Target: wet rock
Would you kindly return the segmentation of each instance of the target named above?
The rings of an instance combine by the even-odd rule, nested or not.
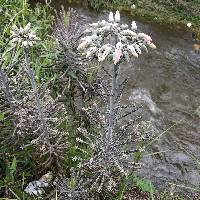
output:
[[[140,88],[138,89],[137,89],[133,91],[131,97],[130,95],[129,100],[136,102],[134,103],[145,105],[152,113],[152,114],[156,115],[161,113],[161,111],[157,106],[156,104],[152,99],[151,95],[149,91],[145,89]]]
[[[200,118],[200,105],[196,110],[196,112],[199,118]]]
[[[167,159],[169,163],[173,164],[177,164],[178,163],[182,165],[187,166],[190,164],[191,164],[191,158],[187,155],[184,153],[180,152],[176,153],[174,152],[170,154]]]
[[[195,170],[192,170],[188,172],[186,176],[186,178],[190,183],[191,184],[196,185],[200,185],[200,176],[199,172]]]

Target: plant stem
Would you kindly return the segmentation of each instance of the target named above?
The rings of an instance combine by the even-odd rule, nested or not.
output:
[[[113,143],[113,135],[114,119],[115,115],[114,110],[114,106],[117,95],[117,82],[118,70],[119,64],[117,63],[112,66],[112,85],[109,102],[109,123],[107,137],[106,136],[107,142],[107,147],[109,150],[111,144]],[[115,35],[111,35],[110,39],[113,46],[115,46],[117,42],[117,37]]]
[[[28,49],[25,49],[25,60],[26,66],[25,70],[27,73],[30,79],[30,80],[35,97],[35,99],[36,107],[38,111],[39,117],[42,127],[42,133],[41,137],[43,135],[45,137],[42,137],[47,142],[49,139],[49,135],[46,125],[46,121],[45,121],[43,112],[41,104],[40,96],[38,92],[38,90],[36,84],[35,77],[35,73],[33,69],[31,69],[30,64],[30,62],[28,56]]]
[[[4,72],[3,71],[0,65],[0,85],[5,95],[5,96],[9,103],[12,109],[13,107],[13,98],[11,93],[10,90],[8,82],[8,78],[6,73]]]
[[[113,65],[112,70],[112,87],[110,96],[109,105],[109,123],[107,139],[108,143],[112,143],[113,139],[113,134],[114,118],[114,114],[115,116],[114,109],[114,104],[116,99],[117,93],[117,75],[118,63],[117,65]]]

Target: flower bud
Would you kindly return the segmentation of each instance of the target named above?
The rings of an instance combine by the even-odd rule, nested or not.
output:
[[[126,61],[129,62],[130,60],[129,54],[128,51],[124,51],[123,54]]]
[[[143,37],[143,38],[146,43],[148,43],[152,41],[152,38],[150,36],[146,35]]]
[[[91,23],[93,24],[89,24],[89,26],[96,28],[99,26],[99,23]]]
[[[133,3],[131,6],[131,10],[132,8],[134,10],[136,7],[135,3],[134,5]]]
[[[110,26],[105,26],[100,29],[103,31],[110,31]]]
[[[27,41],[23,41],[22,44],[22,46],[27,47],[28,43]]]
[[[107,23],[105,20],[103,20],[100,22],[99,23],[100,26],[104,26],[108,24]]]
[[[114,17],[113,12],[110,12],[109,15],[109,20],[107,21],[111,22],[114,22]]]
[[[142,50],[143,48],[146,52],[147,54],[148,52],[148,51],[147,47],[143,44],[141,46]]]
[[[188,24],[187,22],[187,27],[191,27],[192,25],[193,24],[189,22]]]
[[[151,43],[147,45],[149,46],[149,47],[153,49],[156,49],[156,46],[152,43]]]
[[[133,21],[131,25],[131,29],[133,30],[137,30],[137,26],[135,21]]]
[[[98,61],[101,62],[105,60],[105,59],[110,53],[112,49],[113,48],[109,45],[111,44],[105,44],[107,45],[103,45],[100,49],[98,55]]]
[[[120,42],[119,41],[116,45],[116,49],[122,49],[123,48],[123,44]]]
[[[80,44],[79,45],[77,49],[78,50],[80,50],[85,48],[90,44],[92,44],[92,40],[90,39],[88,39],[84,41]]]
[[[117,9],[115,16],[115,22],[118,22],[116,23],[120,22],[120,14],[118,10]]]
[[[116,65],[121,59],[122,55],[122,50],[121,49],[117,49],[116,47],[115,52],[113,55],[114,64]]]
[[[136,36],[138,35],[134,32],[128,29],[129,30],[125,30],[121,31],[122,36],[123,35]]]
[[[138,54],[141,54],[141,50],[139,45],[135,44],[134,46],[136,51],[137,51]]]
[[[122,29],[127,29],[128,27],[128,25],[127,24],[123,24],[119,27]]]
[[[138,54],[136,53],[135,48],[131,45],[127,45],[127,49],[133,56],[138,58]]]
[[[97,49],[97,47],[92,47],[87,51],[86,58],[87,58],[91,56],[95,53],[96,53]]]

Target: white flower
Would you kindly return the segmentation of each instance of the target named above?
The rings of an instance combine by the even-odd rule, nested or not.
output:
[[[80,143],[84,143],[84,141],[80,138],[76,138],[76,141]]]
[[[99,23],[100,26],[104,26],[108,24],[107,23],[105,20],[103,20],[100,22]]]
[[[139,45],[135,44],[134,47],[138,54],[141,54],[141,50]]]
[[[86,58],[87,58],[91,56],[97,52],[97,47],[92,47],[87,51]]]
[[[84,33],[91,33],[93,29],[91,28],[89,28],[85,30]]]
[[[127,29],[128,27],[128,25],[127,24],[123,24],[119,27],[121,27],[121,29]]]
[[[156,49],[156,47],[153,43],[149,43],[147,44],[150,48],[155,49]]]
[[[108,26],[104,26],[104,27],[100,29],[103,31],[110,31],[110,28],[112,27]]]
[[[95,28],[99,27],[99,23],[93,23],[91,24],[88,25]]]
[[[134,32],[128,29],[126,30],[121,31],[121,34],[124,35],[136,36],[138,35]]]
[[[120,42],[119,41],[116,45],[117,50],[118,49],[122,49],[123,48],[123,44]]]
[[[125,58],[125,59],[128,63],[130,60],[129,54],[128,51],[124,51],[123,54]]]
[[[127,49],[134,57],[138,58],[138,54],[136,53],[135,48],[131,45],[127,45]]]
[[[28,43],[28,41],[23,41],[22,44],[22,46],[27,47]]]
[[[30,22],[25,26],[23,31],[25,32],[23,33],[28,33],[29,32],[31,27],[31,23]]]
[[[12,39],[11,42],[13,43],[18,42],[19,38],[16,37]]]
[[[97,34],[94,34],[90,36],[90,39],[95,40],[99,39],[98,38]]]
[[[91,39],[87,39],[80,44],[79,45],[77,49],[78,50],[84,49],[85,48],[91,44],[93,43]]]
[[[113,56],[114,63],[115,65],[120,61],[123,54],[122,55],[122,51],[120,47],[118,48],[116,48],[114,53]]]
[[[113,48],[109,45],[111,44],[105,44],[107,45],[103,45],[99,50],[98,57],[98,61],[100,62],[104,61],[107,56],[108,56],[112,49]]]
[[[109,15],[109,22],[114,22],[114,17],[113,12],[110,12]]]
[[[85,50],[84,55],[86,55],[86,58],[93,57],[97,56],[99,62],[104,61],[109,55],[109,59],[112,57],[115,64],[119,63],[123,57],[127,61],[129,61],[131,56],[137,57],[143,52],[140,50],[145,49],[148,53],[147,47],[155,49],[156,47],[152,42],[151,37],[146,34],[142,33],[136,33],[137,25],[135,21],[132,21],[131,28],[126,24],[119,24],[120,20],[120,12],[117,10],[114,17],[112,12],[110,12],[108,21],[103,20],[96,23],[90,24],[91,28],[84,32],[89,32],[89,36],[86,36],[80,40],[80,43],[77,50]],[[118,43],[114,45],[112,40],[112,44],[105,44],[106,41],[110,39],[110,35],[111,36],[115,37]]]
[[[29,22],[24,28],[20,27],[19,29],[16,25],[14,25],[12,30],[11,33],[12,35],[11,36],[12,40],[11,41],[12,43],[16,43],[20,44],[24,47],[34,46],[32,45],[39,40],[40,40],[36,35],[34,31],[31,30],[31,23]]]
[[[143,38],[144,42],[148,44],[150,44],[152,40],[152,39],[149,35],[142,33],[138,33],[138,36]]]
[[[23,34],[24,33],[24,29],[20,26],[19,31],[19,33]]]
[[[133,30],[137,30],[137,26],[135,21],[133,21],[131,25],[131,29]]]
[[[116,23],[120,22],[120,14],[118,10],[117,9],[115,16],[115,22],[118,22]]]
[[[188,24],[187,22],[187,27],[191,27],[192,25],[193,24],[189,22]]]
[[[134,10],[136,7],[135,3],[134,5],[133,3],[131,6],[131,10],[132,8]]]

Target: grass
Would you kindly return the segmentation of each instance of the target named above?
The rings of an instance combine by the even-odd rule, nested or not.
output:
[[[1,146],[0,150],[0,200],[6,199],[9,200],[9,198],[1,198],[6,195],[14,199],[31,199],[24,193],[24,188],[30,181],[40,177],[40,175],[44,173],[44,169],[40,169],[40,160],[38,157],[34,157],[32,145],[25,149],[16,148],[5,144],[5,146]],[[147,1],[141,0],[130,1],[126,0],[90,0],[89,2],[91,7],[98,9],[102,7],[109,9],[116,9],[125,10],[131,12],[134,16],[139,16],[163,23],[168,19],[167,23],[174,24],[181,24],[186,23],[189,18],[191,22],[197,25],[200,20],[200,14],[196,13],[199,8],[194,8],[190,15],[184,18],[188,12],[185,8],[191,9],[200,2],[199,0],[189,1],[181,1],[177,2],[173,1],[161,1],[151,0]],[[4,43],[9,36],[12,25],[15,24],[19,25],[21,24],[25,25],[29,21],[33,24],[38,34],[41,39],[45,38],[51,29],[52,25],[52,17],[47,7],[37,6],[33,9],[30,8],[26,0],[19,1],[17,0],[7,0],[7,4],[3,4],[5,0],[0,0],[0,5],[4,5],[0,9],[0,13],[4,11],[6,15],[0,17],[1,43]],[[184,198],[178,197],[171,198],[170,194],[161,193],[157,197],[155,188],[150,180],[143,179],[134,174],[124,178],[124,180],[121,184],[121,187],[117,197],[118,200],[122,200],[127,192],[127,187],[132,186],[137,188],[136,191],[139,195],[143,193],[152,200],[155,199],[167,200],[172,199],[181,200]],[[37,53],[34,50],[32,53],[33,65],[36,70],[36,77],[38,84],[43,76],[41,68],[50,65],[52,61],[52,55],[42,55],[38,68],[38,61],[36,62]],[[77,149],[72,146],[66,153],[65,162],[66,170],[67,172],[67,167],[77,167],[77,163],[70,159],[77,155],[82,156],[82,154],[77,152]],[[66,129],[73,137],[74,131],[73,122],[69,120],[69,122],[64,121],[59,128]],[[147,144],[146,148],[152,144],[164,134],[183,121],[181,120],[170,127]],[[6,118],[8,114],[5,112],[0,112],[0,125],[9,126],[9,123]],[[41,42],[42,49],[51,49],[54,45],[45,40]],[[130,5],[134,3],[138,7],[134,10],[130,10]],[[199,166],[199,161],[195,156],[190,155]],[[48,79],[49,74],[46,71],[44,79]],[[189,188],[183,185],[174,185],[177,187]],[[159,10],[159,16],[155,15],[155,10]],[[0,135],[3,139],[4,135],[1,128]],[[73,178],[70,183],[71,187],[74,185]],[[4,57],[9,61],[10,57]],[[5,136],[9,133],[5,131]]]
[[[191,22],[193,25],[191,29],[197,33],[198,37],[200,37],[200,0],[178,0],[180,1],[172,0],[89,0],[87,5],[92,8],[96,9],[98,11],[102,9],[102,8],[107,9],[115,10],[117,9],[122,10],[128,12],[133,16],[139,17],[149,21],[153,21],[158,23],[170,25],[169,28],[172,27],[180,28],[186,27],[187,22]],[[131,5],[135,4],[136,8],[132,10]],[[77,0],[73,0],[73,2],[81,2],[83,1]]]

